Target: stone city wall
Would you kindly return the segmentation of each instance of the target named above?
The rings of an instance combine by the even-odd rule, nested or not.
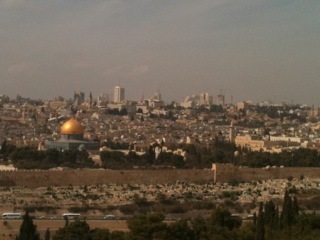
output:
[[[197,183],[212,182],[214,181],[214,172],[211,170],[181,169],[159,170],[101,170],[93,169],[91,170],[38,170],[0,171],[0,186],[22,186],[31,187],[69,185],[77,186],[78,185],[89,185],[112,184],[156,184],[175,183],[178,181],[193,182]]]
[[[74,170],[38,170],[0,171],[0,186],[22,186],[31,187],[71,185],[75,186],[80,185],[120,184],[158,184],[175,183],[179,181],[198,183],[215,182],[229,182],[233,180],[245,181],[275,179],[286,179],[289,177],[300,178],[302,175],[306,178],[320,178],[320,168],[243,168],[235,167],[230,164],[213,164],[212,169],[201,170],[199,169],[181,169],[159,170],[102,170],[98,169]]]
[[[235,167],[231,164],[213,164],[212,168],[215,173],[215,181],[220,182],[226,182],[234,180],[245,181],[259,180],[276,179],[286,179],[289,177],[299,178],[302,176],[306,178],[320,178],[320,168],[299,168],[287,167],[281,168],[277,167],[273,168],[272,167],[268,168],[253,168],[239,167]]]

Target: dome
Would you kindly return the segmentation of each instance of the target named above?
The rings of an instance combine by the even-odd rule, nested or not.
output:
[[[62,134],[82,134],[84,133],[84,129],[82,125],[76,120],[74,119],[70,119],[62,125],[60,132]]]

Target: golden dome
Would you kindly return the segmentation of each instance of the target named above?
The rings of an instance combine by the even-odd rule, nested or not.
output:
[[[84,134],[84,129],[82,125],[76,120],[74,119],[70,119],[62,125],[60,132],[62,134]]]

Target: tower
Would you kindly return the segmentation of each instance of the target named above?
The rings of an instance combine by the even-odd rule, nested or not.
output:
[[[229,128],[229,140],[230,142],[234,142],[234,136],[235,138],[234,134],[234,130],[233,121],[231,121],[231,124]]]
[[[115,86],[114,91],[114,101],[115,103],[119,103],[125,99],[125,89],[120,87],[121,86]]]
[[[92,94],[90,91],[89,99],[89,103],[90,109],[92,107],[92,103],[93,99]]]
[[[162,99],[161,98],[161,94],[158,90],[156,93],[155,91],[154,98],[156,100],[157,100],[161,101]]]
[[[219,105],[224,106],[225,102],[225,96],[221,94],[220,93],[217,97],[217,105]]]
[[[81,90],[75,90],[74,93],[74,104],[76,103],[78,105],[82,104],[84,102],[85,98],[85,93],[80,91]]]

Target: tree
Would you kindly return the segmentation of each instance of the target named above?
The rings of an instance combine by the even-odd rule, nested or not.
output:
[[[121,231],[112,231],[110,234],[110,240],[125,240],[127,239],[126,236],[125,232]]]
[[[256,235],[255,240],[264,240],[265,238],[264,220],[263,211],[263,204],[261,201],[259,208],[259,212],[257,220],[256,231]]]
[[[273,202],[274,201],[269,200],[271,201],[265,203],[264,220],[265,225],[269,226],[272,229],[276,229],[278,226],[279,221],[278,218],[278,208],[277,210]]]
[[[45,240],[50,240],[51,236],[50,235],[50,231],[48,227],[45,234]]]
[[[299,214],[299,208],[296,196],[293,198],[292,207],[292,214],[295,219]]]
[[[3,156],[3,160],[6,161],[6,155],[7,147],[7,143],[6,138],[2,143],[1,145],[0,154],[4,155]]]
[[[160,165],[167,165],[174,166],[177,168],[182,168],[185,166],[185,162],[182,156],[178,155],[168,152],[161,152],[158,156],[155,162],[155,164]]]
[[[112,239],[114,238],[110,238],[110,231],[108,229],[104,229],[96,228],[92,230],[91,229],[90,235],[92,240],[107,240]]]
[[[84,221],[80,221],[78,220],[69,224],[63,228],[58,229],[58,230],[55,235],[54,234],[53,240],[91,240],[90,233],[90,228],[88,224]]]
[[[289,195],[289,193],[287,190],[285,193],[283,206],[280,218],[280,222],[281,228],[291,227],[293,220],[292,204],[292,199]]]
[[[60,156],[60,152],[56,149],[52,148],[50,148],[46,150],[45,155],[46,155],[45,158],[49,163],[59,163]]]
[[[25,214],[23,217],[23,221],[20,227],[20,229],[19,234],[16,239],[19,240],[40,240],[39,234],[36,229],[36,224],[35,226],[29,214],[27,210]]]
[[[228,210],[219,208],[218,208],[212,212],[210,219],[210,224],[216,226],[221,227],[225,227],[229,230],[231,231],[232,230],[235,228],[239,228],[241,226],[242,222],[241,217],[231,216],[231,214]]]
[[[163,223],[164,218],[164,214],[150,214],[146,215],[142,215],[128,221],[128,227],[130,231],[130,239],[135,240],[157,239],[164,239],[164,237],[167,231],[167,227],[165,223]]]
[[[192,228],[194,233],[195,239],[208,239],[207,235],[208,229],[208,225],[204,219],[200,217],[198,217],[192,221]]]
[[[69,224],[69,220],[67,216],[64,216],[65,223],[65,227],[67,227]]]
[[[167,235],[168,239],[181,240],[191,240],[195,239],[195,234],[193,230],[188,226],[188,222],[186,220],[182,220],[169,225],[168,226],[168,231]]]
[[[127,115],[128,113],[126,108],[124,108],[119,111],[119,115]]]

